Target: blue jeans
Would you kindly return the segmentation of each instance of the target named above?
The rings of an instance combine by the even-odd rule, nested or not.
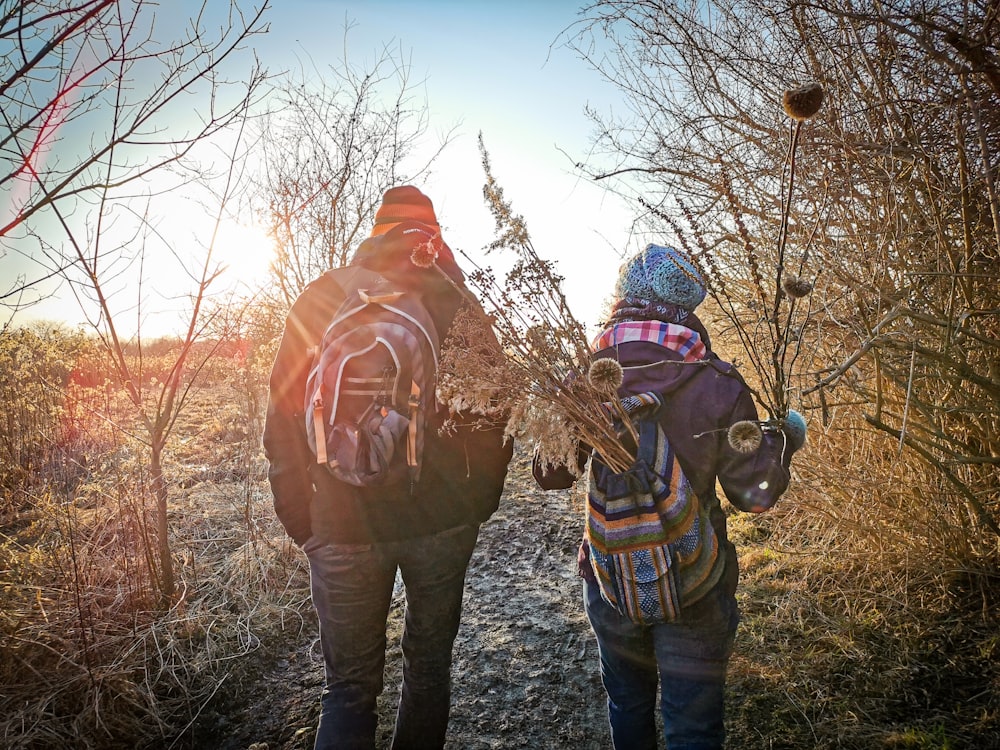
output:
[[[704,750],[722,748],[724,741],[724,696],[725,678],[739,617],[733,589],[723,581],[701,601],[683,610],[680,618],[673,623],[644,626],[629,620],[601,597],[598,585],[590,576],[584,579],[585,608],[598,642],[602,680],[608,696],[608,711],[613,743],[616,750],[655,750],[657,746],[655,715],[657,686],[659,682],[664,732],[668,750]]]
[[[453,643],[458,631],[466,570],[478,536],[478,526],[463,526],[433,535],[408,540],[365,545],[325,544],[311,540],[304,547],[310,563],[312,597],[320,625],[320,636],[325,665],[325,682],[315,750],[373,749],[377,724],[377,699],[383,688],[387,619],[398,567],[406,590],[404,631],[402,637],[403,677],[392,745],[393,750],[443,747],[450,708],[450,674]]]

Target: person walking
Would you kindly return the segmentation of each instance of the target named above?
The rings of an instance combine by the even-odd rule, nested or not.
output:
[[[491,429],[469,423],[436,407],[427,409],[419,479],[403,479],[379,486],[359,486],[336,478],[312,453],[308,444],[304,396],[312,363],[311,348],[317,346],[336,311],[353,291],[387,280],[396,288],[419,290],[442,342],[459,310],[475,298],[462,292],[464,276],[442,236],[431,200],[414,186],[399,186],[385,192],[370,237],[360,244],[348,266],[328,271],[307,286],[290,309],[271,373],[263,441],[276,514],[289,535],[306,553],[310,568],[312,601],[318,616],[326,676],[315,743],[316,750],[374,748],[377,723],[377,699],[383,688],[387,619],[398,571],[404,585],[406,601],[402,639],[403,675],[392,743],[394,750],[443,747],[449,717],[452,649],[459,626],[466,571],[483,522],[497,509],[513,447],[501,428]],[[436,263],[414,264],[414,252],[429,250]],[[447,416],[451,430],[440,430]]]
[[[613,743],[617,750],[656,750],[657,738],[655,709],[658,685],[665,741],[669,750],[706,750],[724,745],[724,686],[739,617],[736,599],[738,564],[735,547],[728,539],[725,513],[716,492],[717,481],[729,502],[740,511],[759,513],[771,508],[788,487],[790,457],[805,443],[806,423],[794,410],[783,419],[760,423],[749,389],[736,370],[712,352],[708,333],[694,311],[707,295],[703,278],[691,260],[674,248],[651,244],[621,266],[609,320],[592,345],[591,381],[598,370],[617,372],[617,406],[608,413],[633,415],[633,433],[618,422],[637,460],[628,471],[616,475],[583,445],[578,470],[590,459],[586,530],[579,557],[585,609],[597,640]],[[536,459],[532,471],[544,490],[572,487],[576,475],[565,467],[550,467]]]

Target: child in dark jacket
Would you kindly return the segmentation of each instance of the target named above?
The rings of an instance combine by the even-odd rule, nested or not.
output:
[[[656,749],[655,702],[659,682],[665,736],[669,749],[721,748],[724,742],[723,703],[725,676],[739,617],[735,595],[738,573],[736,550],[728,539],[725,516],[716,493],[717,482],[733,507],[754,514],[771,508],[788,486],[790,456],[804,444],[806,427],[800,415],[792,411],[785,419],[761,424],[749,390],[733,366],[719,359],[711,350],[708,334],[694,312],[707,293],[701,276],[690,260],[673,248],[651,245],[621,266],[610,319],[593,344],[592,362],[613,359],[621,368],[618,412],[634,407],[647,418],[632,420],[639,438],[635,463],[625,474],[614,474],[596,455],[590,460],[587,523],[580,558],[586,610],[597,638],[614,746],[617,750]],[[535,477],[545,490],[571,487],[575,477],[565,467],[550,469],[535,461]],[[750,429],[748,440],[730,440],[729,427],[740,422]],[[579,468],[584,469],[590,452],[583,448]]]

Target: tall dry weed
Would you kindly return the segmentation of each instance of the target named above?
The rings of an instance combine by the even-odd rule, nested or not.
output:
[[[579,444],[591,446],[615,469],[623,472],[634,460],[628,448],[631,419],[617,395],[617,384],[590,370],[590,345],[583,325],[576,320],[562,292],[562,279],[555,267],[536,252],[523,217],[515,212],[492,173],[489,156],[480,137],[480,149],[486,180],[483,195],[496,223],[496,236],[486,253],[506,252],[508,268],[500,278],[492,268],[475,265],[469,279],[488,313],[485,321],[470,313],[454,327],[442,357],[442,398],[461,410],[505,416],[507,435],[530,441],[543,465],[577,467]],[[797,145],[803,123],[816,113],[822,100],[823,89],[816,83],[791,94],[785,106],[792,120],[780,230],[772,251],[760,252],[743,222],[741,207],[732,188],[727,189],[733,222],[737,230],[744,268],[750,269],[747,281],[733,277],[733,268],[718,258],[690,211],[678,203],[690,226],[684,232],[674,218],[657,212],[675,231],[682,246],[704,278],[716,307],[736,334],[756,374],[754,394],[769,414],[766,420],[737,426],[755,431],[778,428],[792,406],[793,370],[803,364],[802,332],[811,317],[808,296],[814,285],[805,277],[808,245],[792,254],[789,244],[788,216],[793,198]],[[501,352],[488,351],[489,337],[482,335],[483,326],[491,326],[500,341]],[[760,441],[736,440],[732,442],[752,450]]]
[[[264,376],[236,359],[218,366],[216,385],[192,392],[192,419],[180,425],[177,447],[164,464],[176,496],[171,508],[179,596],[169,609],[160,610],[153,495],[132,422],[135,413],[122,402],[121,390],[106,384],[98,360],[92,369],[67,349],[39,346],[48,334],[20,331],[0,341],[0,349],[18,366],[22,379],[3,390],[8,414],[24,416],[7,438],[22,437],[18,450],[29,458],[0,519],[0,684],[0,736],[9,748],[140,746],[167,746],[197,726],[202,712],[252,664],[240,657],[265,651],[264,633],[283,628],[302,629],[308,594],[304,566],[273,516],[260,446]]]

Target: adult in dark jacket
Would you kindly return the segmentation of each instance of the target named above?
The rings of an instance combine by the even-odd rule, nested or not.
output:
[[[376,701],[383,688],[387,616],[398,570],[406,590],[405,626],[402,638],[403,678],[392,748],[442,748],[450,708],[450,667],[453,642],[458,630],[465,574],[481,525],[497,509],[513,447],[498,430],[463,424],[460,417],[429,409],[419,479],[375,487],[360,487],[337,480],[313,455],[308,445],[304,409],[307,376],[312,363],[310,348],[317,345],[334,314],[351,291],[387,281],[396,288],[419,288],[443,342],[458,310],[473,298],[460,292],[464,276],[443,241],[431,201],[412,185],[386,191],[370,238],[361,243],[348,267],[330,270],[307,286],[291,308],[271,373],[264,442],[276,515],[309,559],[313,600],[318,616],[326,676],[315,748],[373,748],[377,721]],[[410,260],[414,249],[431,247],[438,267],[415,266]],[[454,425],[444,434],[438,429],[449,415]]]
[[[614,745],[618,750],[656,750],[655,705],[658,682],[665,736],[670,750],[721,748],[724,742],[723,703],[725,676],[739,618],[735,594],[739,570],[735,549],[727,536],[725,515],[716,492],[717,481],[731,504],[741,511],[757,513],[771,508],[788,486],[790,455],[804,444],[806,426],[797,412],[756,432],[750,424],[750,446],[730,443],[728,428],[740,422],[757,423],[758,415],[749,390],[733,366],[720,360],[711,350],[708,334],[693,311],[706,296],[702,277],[686,257],[672,248],[651,245],[621,266],[611,318],[593,345],[593,360],[614,359],[621,365],[620,400],[643,393],[654,409],[655,450],[647,451],[650,465],[664,477],[649,484],[665,496],[652,514],[657,530],[680,517],[688,518],[674,533],[684,532],[670,546],[637,541],[649,527],[639,527],[638,495],[627,494],[615,501],[608,489],[616,476],[597,459],[591,460],[587,526],[580,556],[586,610],[597,638]],[[547,469],[537,460],[534,475],[544,489],[568,488],[574,475],[565,468]],[[646,589],[635,582],[654,569]],[[579,469],[590,455],[583,449]],[[679,512],[690,505],[689,517]]]

